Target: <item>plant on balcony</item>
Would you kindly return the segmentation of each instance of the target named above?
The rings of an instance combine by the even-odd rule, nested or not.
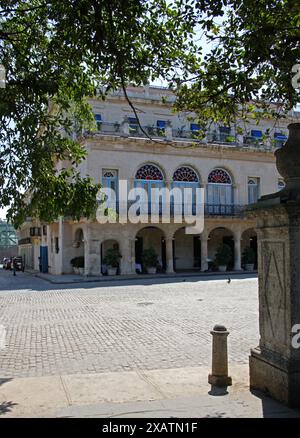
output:
[[[215,261],[220,271],[226,271],[228,265],[231,260],[232,256],[232,250],[230,246],[226,244],[221,244],[218,248],[215,257]]]
[[[110,248],[106,250],[105,256],[103,261],[107,266],[109,276],[110,275],[116,275],[119,264],[120,259],[122,256],[117,248]]]
[[[254,265],[256,260],[256,254],[253,248],[249,247],[247,247],[244,249],[243,256],[243,261],[245,268],[246,271],[250,270],[252,271],[254,269]]]
[[[233,136],[228,136],[225,138],[225,142],[232,143],[230,142],[235,142],[235,137]]]
[[[151,273],[156,273],[158,261],[158,256],[154,248],[152,247],[149,248],[144,250],[142,254],[142,262],[143,266],[147,271],[148,273],[153,274]]]

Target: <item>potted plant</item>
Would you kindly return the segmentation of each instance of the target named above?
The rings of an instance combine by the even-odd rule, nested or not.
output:
[[[246,272],[247,271],[253,271],[256,258],[256,255],[254,249],[250,247],[246,247],[244,250],[243,255],[243,260]]]
[[[84,256],[80,256],[73,258],[70,262],[73,267],[74,273],[78,275],[78,274],[83,275],[84,271]]]
[[[142,260],[143,266],[149,274],[155,274],[157,270],[158,259],[158,255],[153,247],[144,250],[142,254]]]
[[[107,271],[108,275],[116,275],[119,264],[119,261],[122,256],[119,252],[119,250],[114,248],[111,248],[107,250],[103,261],[107,266]]]
[[[218,267],[219,271],[224,272],[227,270],[227,266],[231,260],[232,256],[232,250],[230,246],[226,244],[221,244],[218,248],[216,253],[215,260]]]

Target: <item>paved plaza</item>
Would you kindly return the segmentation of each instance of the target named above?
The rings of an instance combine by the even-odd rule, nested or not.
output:
[[[257,279],[254,275],[233,277],[229,284],[226,277],[186,277],[170,279],[142,279],[118,282],[86,283],[67,285],[55,285],[25,273],[19,273],[14,278],[11,272],[0,270],[0,323],[6,328],[6,347],[0,351],[0,374],[1,378],[14,377],[32,377],[65,374],[115,372],[209,366],[211,353],[211,328],[217,323],[226,325],[230,332],[229,341],[229,359],[231,364],[247,364],[250,347],[258,345],[258,312]]]

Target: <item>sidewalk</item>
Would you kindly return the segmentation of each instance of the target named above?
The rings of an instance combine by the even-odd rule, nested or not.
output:
[[[99,418],[116,417],[120,418],[141,417],[174,417],[192,417],[196,418],[209,417],[261,417],[300,418],[300,410],[290,409],[258,392],[250,393],[248,386],[248,365],[232,365],[229,370],[234,384],[228,390],[213,388],[207,383],[208,368],[200,367],[157,370],[136,370],[125,372],[93,374],[79,374],[52,376],[33,378],[0,379],[0,418],[25,417],[95,417]]]
[[[62,284],[94,282],[122,281],[152,279],[171,279],[191,277],[208,277],[208,278],[216,276],[226,278],[234,276],[235,278],[252,277],[257,276],[257,271],[243,271],[239,272],[235,271],[221,272],[187,272],[167,274],[142,274],[106,276],[83,276],[72,274],[55,275],[42,273],[32,270],[26,270],[27,273],[55,284]]]

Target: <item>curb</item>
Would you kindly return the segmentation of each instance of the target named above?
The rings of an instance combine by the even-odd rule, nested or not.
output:
[[[141,274],[133,276],[113,276],[91,277],[85,277],[77,279],[62,279],[48,278],[43,276],[43,274],[35,273],[29,271],[25,271],[33,276],[40,278],[53,284],[73,284],[95,282],[101,283],[104,282],[119,282],[131,280],[135,281],[149,279],[174,279],[178,278],[199,277],[222,277],[226,279],[229,276],[242,276],[257,275],[257,271],[244,271],[240,272],[232,271],[225,272],[189,273],[167,274],[143,275]]]

